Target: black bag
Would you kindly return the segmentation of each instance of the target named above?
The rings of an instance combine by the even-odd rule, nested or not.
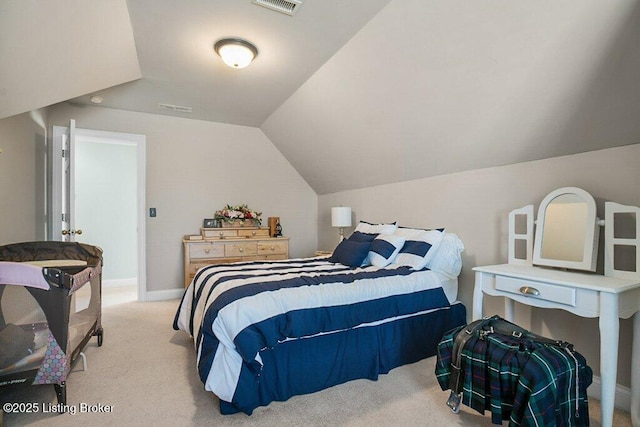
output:
[[[447,405],[456,413],[462,403],[483,414],[485,410],[491,410],[493,424],[502,424],[502,420],[509,420],[509,425],[566,426],[589,426],[589,420],[586,390],[592,381],[592,371],[583,356],[574,350],[572,344],[539,336],[498,316],[492,316],[449,331],[439,343],[435,373],[442,390],[452,389]]]

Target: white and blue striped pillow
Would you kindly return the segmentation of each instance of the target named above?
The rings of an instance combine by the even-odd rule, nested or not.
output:
[[[360,221],[356,227],[354,231],[369,234],[393,234],[398,227],[396,223],[389,223],[385,224],[381,223],[379,224],[375,224],[364,221]]]
[[[368,256],[368,260],[371,265],[382,268],[390,264],[395,258],[405,243],[405,237],[395,235],[391,234],[387,235],[381,234],[376,237],[372,242]]]
[[[393,263],[400,265],[412,267],[415,270],[423,269],[428,263],[435,252],[435,248],[439,245],[443,237],[444,229],[429,230],[425,230],[405,228],[398,228],[393,235],[401,236],[406,238],[404,245],[396,257]]]

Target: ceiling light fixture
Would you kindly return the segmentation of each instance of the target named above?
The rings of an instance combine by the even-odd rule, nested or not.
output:
[[[214,48],[215,51],[227,65],[233,68],[243,68],[249,65],[258,53],[257,47],[245,40],[237,38],[226,38],[220,40],[215,43]]]
[[[100,104],[103,102],[103,98],[101,96],[97,95],[94,95],[90,96],[90,102],[94,103],[95,104]]]

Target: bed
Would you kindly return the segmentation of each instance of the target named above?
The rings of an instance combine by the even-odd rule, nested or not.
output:
[[[54,385],[59,404],[66,405],[66,380],[71,368],[92,336],[98,336],[98,344],[102,345],[103,332],[101,322],[101,287],[102,251],[98,247],[72,242],[26,242],[0,246],[0,387],[24,383]],[[79,292],[86,295],[85,301],[76,301],[74,295]]]
[[[183,295],[174,320],[174,329],[185,331],[193,337],[197,360],[197,370],[206,390],[213,392],[219,399],[221,414],[243,412],[250,415],[256,408],[297,395],[311,393],[352,380],[364,378],[374,380],[396,367],[435,355],[438,342],[448,330],[466,323],[466,309],[457,299],[457,279],[461,266],[460,254],[464,248],[457,236],[448,233],[450,242],[445,261],[434,256],[430,265],[417,268],[405,262],[391,262],[400,256],[399,251],[409,240],[402,237],[385,261],[371,263],[372,240],[367,241],[365,258],[346,259],[355,251],[353,244],[341,243],[331,257],[302,258],[278,261],[257,261],[207,266],[199,270]],[[347,257],[340,257],[340,247],[349,246],[346,250]],[[428,245],[436,252],[436,245],[432,242]],[[376,232],[371,234],[375,237],[383,235]]]

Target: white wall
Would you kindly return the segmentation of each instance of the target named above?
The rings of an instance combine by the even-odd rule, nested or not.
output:
[[[183,286],[182,236],[199,232],[203,218],[211,218],[214,212],[227,204],[247,203],[250,207],[263,212],[264,226],[268,216],[280,216],[284,235],[290,237],[290,256],[311,256],[317,247],[317,196],[260,130],[256,128],[95,107],[79,107],[63,103],[49,109],[49,125],[66,126],[70,119],[75,119],[78,128],[142,134],[146,136],[146,161],[147,165],[146,190],[147,215],[150,207],[157,208],[157,218],[147,218],[146,226],[147,276],[147,290],[152,291],[170,290]]]
[[[0,95],[0,118],[11,116],[140,78],[141,74],[126,0],[96,0],[89,2],[81,0],[60,0],[53,2],[43,2],[38,0],[0,1]]]
[[[41,110],[0,120],[0,184],[0,245],[25,241],[44,240],[46,235],[45,200],[45,174],[47,169],[46,150],[46,136],[43,113]]]
[[[378,221],[397,221],[402,225],[422,227],[443,227],[458,234],[465,244],[466,250],[463,254],[464,267],[460,278],[459,298],[465,303],[470,317],[474,279],[471,269],[475,266],[505,263],[507,258],[508,211],[533,203],[536,209],[546,194],[559,187],[574,186],[590,192],[596,200],[599,218],[604,218],[604,200],[640,207],[640,166],[640,144],[628,146],[499,167],[483,169],[320,196],[318,204],[318,240],[320,249],[332,249],[337,244],[337,231],[330,227],[330,207],[335,206],[351,206],[355,214],[355,220]],[[516,304],[517,321],[538,331],[574,343],[598,375],[599,371],[599,342],[596,338],[599,325],[595,319],[585,319],[557,310],[537,310]],[[618,383],[628,387],[630,383],[631,321],[622,319],[619,359]],[[503,313],[502,298],[486,298],[485,313]],[[602,271],[602,257],[598,267]]]

